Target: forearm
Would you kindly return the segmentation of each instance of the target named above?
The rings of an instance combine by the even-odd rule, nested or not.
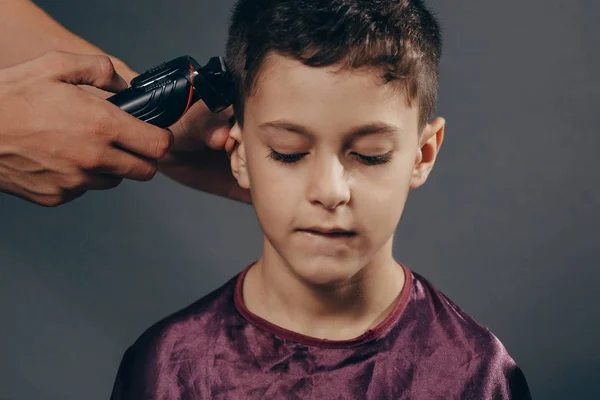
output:
[[[0,68],[11,66],[37,57],[54,50],[59,50],[82,54],[107,54],[104,51],[68,30],[56,21],[40,8],[29,0],[1,0],[0,5]],[[117,72],[128,82],[138,74],[117,58],[111,56]]]

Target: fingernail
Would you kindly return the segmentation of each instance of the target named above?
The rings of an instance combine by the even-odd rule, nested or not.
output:
[[[127,88],[128,88],[129,84],[128,83],[124,78],[119,75],[120,85],[121,86],[123,90]]]

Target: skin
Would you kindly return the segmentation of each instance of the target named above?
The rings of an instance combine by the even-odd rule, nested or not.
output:
[[[225,145],[229,137],[229,118],[233,115],[231,107],[215,116],[200,100],[181,119],[167,130],[143,123],[104,100],[115,92],[126,88],[131,79],[138,75],[122,61],[66,29],[30,0],[2,0],[0,4],[0,192],[11,194],[43,206],[54,207],[71,201],[91,190],[106,190],[118,186],[124,178],[141,181],[151,180],[158,171],[177,181],[195,189],[251,204],[248,191],[240,188],[231,173]]]
[[[240,186],[250,192],[257,217],[264,234],[264,243],[261,257],[248,273],[243,289],[245,304],[251,312],[283,328],[312,337],[340,340],[355,338],[384,319],[392,309],[404,285],[405,276],[391,253],[394,233],[401,217],[409,191],[424,184],[432,168],[443,140],[445,123],[444,118],[437,118],[418,131],[418,108],[408,106],[405,96],[378,82],[378,75],[372,70],[339,71],[334,67],[314,68],[277,54],[271,54],[260,72],[255,93],[248,98],[244,112],[244,127],[234,124],[230,134],[237,144],[231,155],[231,168]],[[342,227],[355,233],[342,239],[308,234],[300,229],[315,227]],[[370,125],[390,127],[370,134],[353,135],[357,130]],[[270,156],[272,150],[287,155],[287,163]],[[387,163],[375,164],[366,157],[388,157]]]

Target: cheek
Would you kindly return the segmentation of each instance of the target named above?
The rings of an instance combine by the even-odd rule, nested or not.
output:
[[[299,185],[292,182],[294,176],[290,172],[286,172],[286,167],[275,165],[275,162],[267,158],[267,154],[266,150],[261,151],[253,150],[247,153],[246,163],[254,207],[257,217],[264,229],[274,230],[287,225],[293,221],[294,212],[297,208],[296,203],[300,197],[298,191],[300,190]]]
[[[373,226],[393,224],[397,222],[396,220],[401,214],[405,204],[408,192],[408,184],[403,182],[386,182],[386,185],[377,186],[373,184],[369,186],[369,190],[361,190],[361,194],[355,193],[354,198],[355,208],[359,213],[364,214],[367,223]]]
[[[395,160],[386,173],[363,176],[360,182],[357,182],[353,195],[355,212],[360,213],[360,218],[370,232],[377,232],[377,235],[389,235],[393,232],[402,214],[409,191],[410,180],[412,173],[413,163],[402,160]]]

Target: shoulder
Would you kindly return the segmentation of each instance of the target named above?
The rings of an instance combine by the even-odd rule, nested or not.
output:
[[[421,327],[419,334],[424,338],[423,349],[435,342],[435,349],[429,349],[433,354],[424,356],[432,365],[432,370],[439,370],[440,376],[447,375],[450,380],[464,382],[464,391],[461,396],[466,399],[485,398],[518,399],[530,399],[529,390],[523,373],[498,337],[487,327],[478,322],[421,275],[413,272],[413,296],[415,317],[420,319]]]
[[[171,379],[187,379],[186,376],[195,374],[195,368],[189,362],[201,363],[207,356],[222,331],[227,319],[231,320],[237,317],[234,301],[234,292],[238,274],[217,289],[184,308],[160,320],[145,330],[123,355],[114,384],[112,399],[137,398],[132,394],[140,391],[159,390],[158,385]],[[129,397],[119,397],[120,393],[127,393]]]
[[[176,342],[180,350],[184,343],[192,342],[197,345],[199,341],[206,341],[214,333],[214,329],[219,326],[223,318],[234,311],[233,302],[233,297],[237,275],[221,286],[193,303],[163,318],[145,330],[137,340],[132,347],[147,347],[149,343],[153,345],[170,346]]]
[[[412,272],[413,276],[413,293],[412,297],[418,317],[430,333],[434,330],[439,335],[440,343],[446,344],[453,349],[457,348],[473,357],[482,357],[487,356],[491,353],[505,353],[504,347],[490,329],[476,321],[452,300],[438,289],[428,280],[416,272]]]

